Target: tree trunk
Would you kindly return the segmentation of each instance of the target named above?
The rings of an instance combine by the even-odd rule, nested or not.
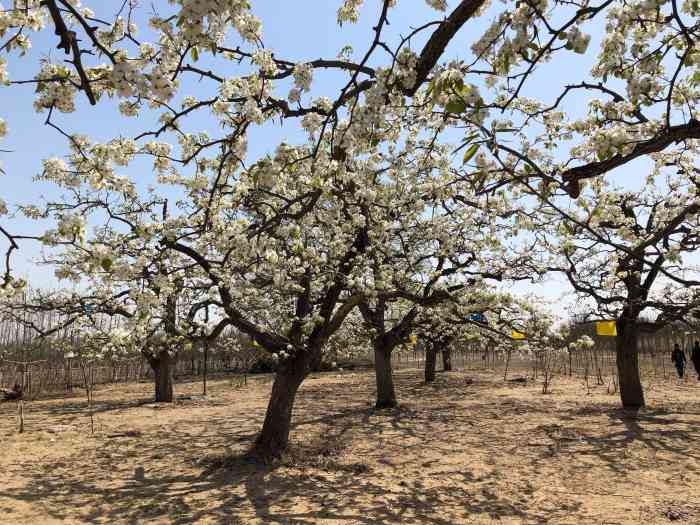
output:
[[[304,352],[294,358],[283,361],[278,367],[275,377],[262,429],[257,439],[252,452],[256,456],[264,460],[280,457],[287,447],[290,433],[293,407],[296,394],[301,384],[309,372],[313,356],[308,352]]]
[[[436,365],[437,351],[436,346],[429,342],[426,346],[425,371],[425,378],[426,384],[435,380]]]
[[[313,372],[320,372],[322,369],[322,353],[320,352],[319,351],[318,355],[314,355],[311,360],[310,367],[310,371]]]
[[[444,371],[452,371],[451,351],[449,348],[445,348],[442,352],[443,366]]]
[[[375,343],[374,348],[375,371],[376,377],[377,397],[375,407],[379,409],[384,408],[393,408],[397,406],[393,377],[393,373],[391,361],[392,350],[381,346],[381,343]]]
[[[67,360],[66,377],[66,390],[68,391],[72,391],[72,359],[68,358]]]
[[[160,351],[157,356],[149,356],[148,359],[154,373],[155,397],[155,402],[173,402],[173,389],[174,379],[173,375],[175,360],[167,351]]]
[[[509,366],[511,358],[512,352],[511,348],[509,347],[506,354],[506,360],[504,374],[504,381],[507,381],[507,375],[509,370]]]
[[[617,322],[616,359],[617,363],[619,386],[622,404],[625,409],[631,409],[635,410],[645,406],[644,395],[639,372],[637,343],[638,335],[636,320],[620,318]]]
[[[203,359],[204,357],[203,378],[203,395],[207,396],[207,386],[208,364],[208,353],[209,343],[207,340],[204,344],[204,352]]]

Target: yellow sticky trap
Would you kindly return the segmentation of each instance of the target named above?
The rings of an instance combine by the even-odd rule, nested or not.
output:
[[[415,335],[411,335],[409,338],[409,342],[412,344],[415,344],[417,340],[417,337]]]
[[[599,336],[617,336],[616,321],[596,321],[596,334]]]
[[[512,334],[511,335],[512,339],[521,340],[527,339],[526,338],[526,334],[523,333],[516,330],[512,330]]]

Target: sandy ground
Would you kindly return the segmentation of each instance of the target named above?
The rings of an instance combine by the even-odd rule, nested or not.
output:
[[[15,404],[0,404],[0,524],[86,523],[339,524],[383,524],[528,523],[577,524],[700,523],[700,382],[671,380],[646,386],[649,408],[636,415],[617,409],[617,396],[606,392],[606,386],[594,387],[589,395],[580,379],[557,378],[550,395],[543,395],[539,383],[504,383],[501,375],[473,369],[439,374],[435,385],[423,385],[418,369],[397,372],[397,387],[402,407],[394,410],[373,410],[373,372],[330,374],[310,378],[303,384],[295,410],[292,452],[277,465],[258,465],[242,458],[260,426],[270,386],[269,380],[254,381],[239,389],[226,380],[212,381],[207,399],[194,396],[167,407],[148,403],[150,385],[121,385],[96,391],[95,433],[92,437],[84,400],[77,398],[26,403],[26,433],[17,434]],[[177,385],[178,395],[199,392],[200,384]]]

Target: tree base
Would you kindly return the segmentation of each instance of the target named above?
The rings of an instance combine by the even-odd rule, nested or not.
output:
[[[275,451],[256,442],[250,450],[245,454],[244,459],[246,463],[253,464],[268,465],[276,463],[281,459],[282,455],[281,451]]]
[[[396,396],[393,378],[393,373],[391,360],[392,354],[392,348],[382,347],[380,341],[375,341],[373,345],[374,347],[375,372],[376,382],[376,400],[375,409],[394,408],[397,406]]]
[[[149,357],[149,362],[152,368],[154,375],[154,399],[156,403],[172,403],[174,398],[174,369],[175,359],[165,351],[162,351],[157,356]]]
[[[390,409],[397,408],[398,404],[396,400],[378,400],[375,404],[375,409]]]

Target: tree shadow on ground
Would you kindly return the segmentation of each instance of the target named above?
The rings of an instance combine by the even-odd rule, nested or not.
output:
[[[549,518],[528,513],[526,507],[489,489],[474,491],[465,486],[445,488],[427,486],[419,481],[395,483],[356,466],[342,463],[342,459],[321,467],[305,468],[303,462],[290,468],[289,460],[268,464],[255,462],[246,455],[227,456],[216,468],[204,468],[199,475],[164,475],[158,472],[147,472],[143,480],[127,479],[105,487],[98,472],[67,477],[64,463],[45,465],[44,475],[36,476],[23,488],[10,491],[0,490],[0,498],[41,506],[53,519],[76,520],[76,508],[81,509],[80,520],[91,523],[119,523],[140,524],[150,520],[167,519],[169,523],[182,524],[203,521],[224,524],[248,523],[254,518],[263,523],[310,523],[316,520],[331,520],[360,524],[420,523],[434,525],[449,525],[476,515],[496,520],[509,517],[519,518],[529,523],[547,523]],[[562,516],[577,510],[578,504],[563,504],[559,510]],[[317,438],[324,441],[337,439],[325,434]],[[167,454],[177,452],[177,446],[161,452]]]
[[[533,523],[546,523],[547,517],[528,511],[527,502],[499,492],[495,484],[496,476],[474,475],[467,469],[457,468],[454,472],[462,482],[449,488],[417,479],[402,479],[401,451],[416,454],[428,448],[440,456],[452,452],[450,435],[444,434],[446,424],[468,428],[471,407],[461,411],[458,402],[465,394],[451,391],[449,384],[465,386],[463,379],[450,378],[437,388],[417,383],[415,374],[398,374],[398,389],[407,401],[396,409],[377,410],[357,399],[368,398],[372,390],[372,378],[362,378],[333,393],[329,403],[329,385],[306,384],[300,393],[293,433],[294,446],[303,449],[293,462],[288,459],[273,465],[248,462],[241,452],[251,445],[263,414],[236,413],[225,416],[202,416],[198,424],[209,427],[209,432],[180,429],[177,425],[144,431],[141,435],[114,440],[96,436],[91,458],[79,452],[72,457],[29,465],[25,470],[26,485],[8,490],[0,489],[0,501],[35,505],[51,518],[99,523],[142,523],[157,519],[180,524],[207,520],[214,523],[307,523],[324,519],[363,524],[417,523],[447,525],[477,516],[495,520],[510,517]],[[337,456],[320,454],[298,442],[306,436],[324,443],[340,442]],[[82,416],[83,403],[50,409],[45,415],[54,419]],[[372,453],[345,457],[355,432],[360,432]],[[222,467],[211,469],[206,460],[214,449],[214,458],[227,458]],[[146,400],[115,402],[112,408],[133,409]],[[519,402],[492,409],[519,412],[525,409]],[[575,511],[577,504],[562,503],[558,509],[562,516]],[[417,405],[413,396],[430,400],[428,407]],[[135,476],[135,465],[144,467],[143,477]],[[133,460],[127,466],[121,465],[125,459]]]
[[[645,410],[634,416],[609,406],[592,409],[547,401],[533,402],[529,395],[539,395],[537,385],[513,386],[449,373],[440,376],[435,385],[425,385],[417,372],[397,374],[396,381],[401,403],[398,408],[378,410],[371,406],[374,386],[370,374],[345,380],[342,388],[313,382],[302,385],[293,423],[293,453],[276,464],[254,463],[243,453],[253,442],[265,410],[236,410],[223,414],[191,413],[195,427],[181,428],[178,424],[145,430],[140,437],[115,440],[97,436],[88,456],[83,449],[66,458],[34,461],[24,467],[27,484],[9,489],[0,487],[0,512],[12,507],[12,502],[37,505],[47,517],[96,523],[142,523],[159,520],[178,524],[203,522],[226,524],[249,523],[311,523],[328,519],[341,523],[373,524],[416,523],[443,525],[468,521],[517,520],[527,523],[558,523],[582,511],[581,502],[570,497],[552,497],[545,509],[537,503],[546,488],[535,479],[544,464],[558,468],[568,462],[566,455],[594,456],[623,478],[631,472],[626,450],[633,444],[642,444],[670,464],[687,456],[699,462],[698,452],[690,450],[700,437],[698,428],[679,423],[680,412]],[[538,434],[546,436],[553,446],[528,448],[525,438]],[[585,427],[585,418],[596,418],[604,423],[593,431]],[[133,475],[138,464],[146,470],[142,479]],[[468,457],[458,456],[447,462],[459,446]],[[521,464],[510,461],[518,453]],[[58,409],[50,417],[63,417]],[[465,464],[476,457],[474,465]]]
[[[593,456],[604,463],[619,479],[634,478],[636,472],[642,469],[682,468],[693,471],[700,471],[695,465],[700,464],[700,451],[692,444],[700,442],[700,429],[696,424],[684,421],[681,416],[698,415],[697,412],[674,412],[666,408],[645,408],[637,411],[608,406],[594,406],[562,411],[563,420],[573,420],[575,424],[566,428],[556,425],[542,426],[541,430],[548,434],[552,440],[552,445],[540,454],[539,460],[549,457],[554,453],[573,453],[578,457]],[[581,419],[591,416],[606,417],[608,421],[604,431],[592,434]]]

